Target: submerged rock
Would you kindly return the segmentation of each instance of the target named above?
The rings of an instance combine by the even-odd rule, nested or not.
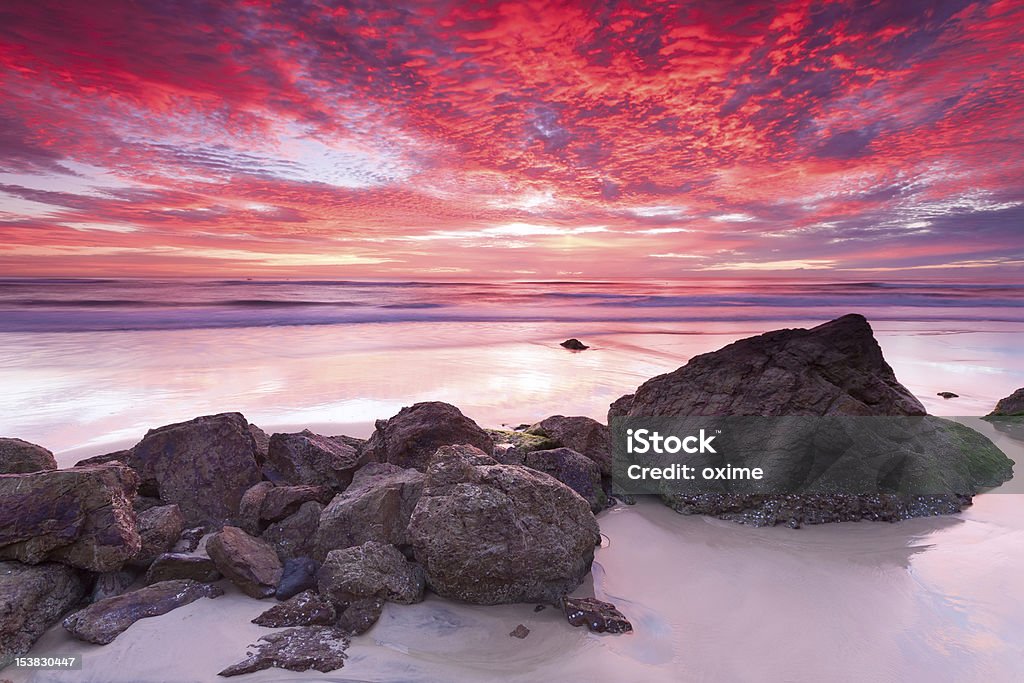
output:
[[[87,642],[104,645],[109,643],[140,619],[161,615],[203,597],[215,598],[223,594],[222,590],[215,586],[188,580],[175,580],[161,582],[136,590],[101,600],[67,617],[63,622],[63,626],[75,638]]]
[[[330,551],[318,573],[318,591],[337,605],[344,605],[356,600],[373,597],[404,604],[411,604],[422,600],[424,589],[424,578],[422,568],[408,561],[394,546],[370,541],[359,546]]]
[[[607,499],[602,487],[601,473],[596,463],[570,448],[559,448],[550,450],[533,451],[525,455],[522,465],[546,473],[568,486],[587,501],[594,514],[604,509]]]
[[[560,447],[569,448],[583,455],[596,463],[602,476],[606,477],[610,475],[612,470],[612,446],[611,433],[608,427],[588,417],[555,415],[547,418],[529,427],[527,432],[548,438]]]
[[[334,623],[337,616],[333,604],[314,591],[307,590],[283,602],[272,607],[252,620],[254,624],[271,628],[322,625],[329,625]]]
[[[522,624],[518,624],[512,632],[509,633],[510,636],[520,639],[524,639],[530,634],[530,629]]]
[[[222,670],[218,675],[227,677],[254,672],[274,667],[301,672],[311,669],[325,673],[341,668],[347,656],[345,652],[350,642],[347,635],[340,628],[325,626],[305,626],[268,634],[260,638],[256,644],[251,645],[255,650],[246,660]]]
[[[553,602],[578,586],[591,567],[595,545],[599,539],[598,526],[588,503],[570,488],[548,475],[526,468],[499,464],[477,448],[462,445],[441,447],[427,472],[424,490],[412,516],[409,531],[416,559],[426,570],[428,585],[441,596],[481,604],[520,602]]]
[[[327,486],[340,489],[346,487],[350,482],[354,471],[358,466],[359,455],[355,448],[339,441],[305,430],[298,433],[275,433],[270,438],[267,459],[263,468],[266,478],[280,486],[299,485]]]
[[[57,465],[52,452],[40,446],[15,438],[6,438],[0,437],[0,474],[22,474],[56,469]]]
[[[250,536],[237,527],[227,526],[221,531],[211,536],[206,545],[207,552],[219,571],[250,597],[263,598],[274,595],[282,575],[282,566],[275,551],[267,542]]]
[[[139,551],[141,544],[132,503],[139,477],[130,469],[117,463],[61,470],[50,470],[27,474],[0,474],[0,559],[14,559],[30,564],[53,560],[99,573],[117,570]]]
[[[447,445],[470,444],[490,455],[493,451],[493,443],[489,435],[456,407],[443,402],[425,402],[406,407],[390,419],[377,421],[375,431],[362,449],[366,461],[383,462],[424,471],[439,447]]]
[[[570,338],[560,343],[559,345],[564,348],[575,351],[580,351],[585,350],[590,348],[589,346],[584,344],[579,340],[575,338]]]
[[[611,603],[604,602],[593,598],[575,598],[566,596],[563,600],[563,610],[569,623],[573,626],[586,626],[591,632],[618,634],[632,632],[632,626],[626,617]]]
[[[58,622],[61,616],[81,601],[86,591],[86,582],[81,572],[61,564],[47,563],[31,566],[12,561],[1,561],[0,566],[0,666],[17,656],[26,654],[33,644],[49,627]]]

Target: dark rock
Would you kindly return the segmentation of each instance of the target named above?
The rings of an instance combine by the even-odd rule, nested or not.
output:
[[[304,504],[292,515],[269,526],[262,535],[263,540],[272,545],[282,560],[313,555],[315,547],[316,535],[324,506],[317,502],[311,501]]]
[[[215,586],[187,580],[175,580],[157,583],[140,589],[101,600],[65,618],[62,625],[76,638],[86,642],[104,645],[111,642],[139,619],[158,616],[204,597],[214,598],[223,594],[222,590]]]
[[[515,628],[509,635],[516,638],[521,639],[525,639],[529,635],[530,631],[525,625],[519,623]]]
[[[138,577],[137,573],[130,571],[112,571],[96,575],[90,596],[89,602],[95,602],[124,593],[128,590]]]
[[[239,510],[236,518],[239,528],[252,535],[257,535],[262,531],[261,520],[261,514],[263,505],[268,492],[276,486],[271,481],[260,481],[245,491],[239,503]]]
[[[560,346],[567,349],[575,351],[580,351],[585,350],[591,348],[584,344],[579,340],[575,338],[570,338],[560,343]]]
[[[139,551],[141,544],[132,503],[138,481],[136,474],[123,465],[110,464],[98,466],[45,471],[28,474],[0,475],[0,559],[14,559],[30,564],[53,560],[97,572],[115,571]]]
[[[370,629],[378,620],[383,610],[384,600],[376,597],[351,600],[344,608],[336,623],[337,628],[350,635],[361,635]]]
[[[256,459],[256,444],[245,418],[240,413],[227,413],[199,418],[150,430],[139,444],[132,448],[128,464],[138,471],[144,482],[153,482],[163,502],[178,504],[188,524],[216,527],[236,520],[242,495],[262,478]]]
[[[47,563],[31,566],[12,561],[0,562],[0,667],[12,658],[25,654],[44,631],[57,622],[66,611],[79,603],[85,594],[86,584],[81,572],[61,564]]]
[[[274,667],[300,672],[312,669],[324,673],[341,668],[347,656],[345,652],[349,645],[348,636],[340,629],[327,626],[304,626],[271,633],[261,637],[257,643],[250,646],[256,649],[246,660],[222,670],[218,675],[226,677],[254,672]]]
[[[540,612],[546,609],[546,605],[543,604],[535,605],[534,612]]]
[[[403,554],[392,546],[373,541],[369,541],[359,546],[330,551],[318,573],[318,591],[335,604],[341,606],[358,599],[373,597],[404,604],[410,604],[423,600],[424,580],[422,568],[407,561]]]
[[[207,552],[219,571],[249,596],[256,598],[268,597],[274,594],[282,574],[282,566],[272,546],[263,540],[252,537],[237,527],[227,526],[209,538],[206,545]]]
[[[206,532],[204,527],[199,526],[187,529],[183,531],[179,539],[172,549],[172,552],[179,553],[190,553],[195,551]]]
[[[131,449],[120,450],[83,459],[75,463],[74,467],[81,467],[98,465],[113,462],[119,462],[126,465],[131,455]]]
[[[6,438],[0,437],[0,474],[22,474],[56,469],[57,465],[53,454],[48,450],[40,446],[15,438]]]
[[[945,399],[959,398],[959,395],[955,393],[947,391],[937,392],[937,395]]]
[[[547,418],[529,427],[528,432],[548,438],[559,446],[571,449],[585,456],[597,464],[603,477],[610,476],[612,469],[611,433],[608,427],[588,417],[555,415]]]
[[[352,447],[358,452],[360,453],[366,442],[366,439],[359,438],[345,435],[338,435],[334,436],[328,437],[338,443]]]
[[[1005,417],[1024,416],[1024,388],[1019,388],[1009,396],[1000,400],[993,411],[988,415],[994,417]]]
[[[303,591],[316,587],[317,582],[316,575],[320,565],[314,560],[308,557],[296,557],[284,560],[282,577],[275,594],[276,599],[283,601],[289,599]]]
[[[454,406],[440,402],[426,402],[403,408],[397,415],[385,421],[378,421],[374,432],[363,448],[363,457],[372,462],[383,462],[424,471],[439,447],[447,445],[464,444],[473,445],[488,454],[493,453],[493,442],[488,434]]]
[[[308,590],[272,607],[252,620],[254,624],[271,628],[322,625],[329,625],[335,622],[337,615],[333,604],[322,597],[315,591]]]
[[[154,508],[160,507],[164,504],[159,498],[140,495],[136,495],[133,501],[133,508],[137,514],[141,513]]]
[[[249,430],[254,439],[257,463],[262,465],[267,459],[269,448],[269,437],[264,430],[255,425],[250,423]]]
[[[165,553],[156,558],[148,569],[145,579],[147,584],[151,584],[171,580],[188,579],[203,583],[210,583],[220,580],[222,576],[212,559],[206,556],[181,553]]]
[[[498,464],[483,452],[471,446],[442,447],[428,469],[424,490],[408,526],[415,556],[426,571],[428,585],[441,596],[481,604],[520,602],[553,602],[578,586],[590,568],[599,534],[597,523],[586,501],[568,487],[548,475],[527,468]]]
[[[316,486],[302,485],[300,486],[280,486],[271,488],[265,496],[261,511],[260,518],[265,521],[278,521],[295,513],[304,504],[311,501],[326,505],[331,501],[335,494],[331,488],[326,486]]]
[[[566,596],[563,601],[563,610],[569,623],[573,626],[586,626],[591,632],[616,634],[632,632],[631,624],[621,612],[617,610],[613,604],[601,601],[594,598],[575,598]]]
[[[357,546],[371,540],[394,545],[401,548],[409,545],[407,528],[413,511],[422,492],[425,477],[422,472],[382,463],[370,463],[356,473],[350,486],[330,502],[321,515],[316,535],[314,558],[322,560],[331,550]]]
[[[265,477],[279,486],[294,485],[304,485],[325,486],[340,489],[348,485],[358,464],[358,453],[353,447],[305,430],[295,434],[281,433],[273,434],[270,439],[268,455],[264,468]]]
[[[617,399],[610,405],[608,413],[609,425],[615,417],[620,417],[628,415],[635,397],[635,394],[628,394]]]
[[[148,509],[137,516],[139,533],[142,541],[140,550],[132,560],[132,564],[146,568],[160,555],[169,551],[174,547],[184,530],[185,519],[177,505],[167,505]]]
[[[601,473],[596,463],[577,452],[568,448],[559,448],[551,450],[535,451],[526,454],[522,464],[526,467],[548,474],[566,485],[586,500],[594,513],[604,510],[607,498],[602,488]]]

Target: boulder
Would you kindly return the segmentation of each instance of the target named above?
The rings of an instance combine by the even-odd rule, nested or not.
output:
[[[608,427],[588,417],[555,415],[547,418],[529,427],[526,432],[548,438],[558,446],[571,449],[583,455],[596,463],[602,476],[610,476],[612,469],[611,433]]]
[[[533,451],[526,454],[522,464],[527,467],[548,474],[568,486],[587,501],[594,513],[601,511],[606,506],[607,498],[602,488],[601,472],[597,464],[574,450],[567,448],[558,448],[550,450]]]
[[[245,491],[239,503],[239,511],[236,517],[237,525],[249,534],[257,535],[262,531],[261,518],[262,507],[268,492],[276,486],[270,481],[260,481]]]
[[[280,486],[274,487],[267,492],[261,510],[260,518],[264,521],[279,521],[297,512],[301,506],[308,502],[316,502],[322,505],[327,505],[333,498],[335,494],[331,487],[323,486],[298,485],[300,486]]]
[[[347,635],[340,629],[328,626],[304,626],[271,633],[261,637],[257,643],[249,645],[256,650],[245,660],[222,670],[218,675],[226,677],[250,673],[274,667],[300,672],[312,669],[324,673],[341,668],[347,656],[345,652],[350,642]]]
[[[97,572],[117,570],[139,551],[141,544],[132,503],[139,479],[130,468],[115,463],[98,466],[45,471],[28,474],[0,475],[0,559],[14,559],[30,564],[51,560]]]
[[[572,626],[585,626],[592,632],[618,634],[632,632],[632,626],[628,620],[613,604],[601,601],[594,598],[576,598],[566,596],[563,600],[563,611]]]
[[[359,456],[355,448],[327,437],[305,430],[298,433],[275,433],[270,438],[267,459],[263,467],[265,477],[279,486],[296,485],[323,486],[342,489],[348,485],[357,466]]]
[[[350,601],[343,609],[335,624],[338,629],[349,635],[359,635],[369,630],[379,619],[383,611],[384,599],[377,597],[370,597]]]
[[[138,573],[133,571],[112,571],[95,575],[95,580],[89,598],[90,603],[99,601],[106,598],[122,594],[129,589],[138,577]]]
[[[206,550],[220,572],[248,595],[255,598],[264,598],[274,594],[282,575],[282,566],[272,546],[263,540],[252,537],[237,527],[226,526],[219,532],[211,536],[206,544]]]
[[[283,601],[291,598],[299,593],[316,587],[316,575],[320,564],[308,557],[293,557],[285,560],[283,564],[283,573],[275,595],[276,599]]]
[[[579,340],[575,338],[570,338],[560,343],[561,347],[574,351],[579,351],[586,350],[590,348],[589,346],[584,344]]]
[[[590,569],[599,528],[588,503],[577,493],[549,475],[526,468],[499,464],[476,447],[459,445],[440,448],[427,473],[423,493],[413,513],[408,531],[416,559],[426,571],[428,585],[441,596],[481,604],[520,602],[554,602],[579,585]]]
[[[407,547],[409,543],[407,530],[410,518],[422,491],[425,475],[416,469],[404,469],[391,464],[370,463],[356,473],[350,486],[342,493],[334,497],[321,514],[315,540],[315,558],[322,561],[331,550],[361,545],[369,540],[391,544],[401,548]]]
[[[47,449],[20,439],[0,437],[0,474],[21,474],[56,469],[57,465],[53,454]]]
[[[166,553],[157,557],[150,566],[145,577],[145,583],[150,584],[173,580],[187,579],[202,583],[210,583],[220,580],[222,576],[212,559],[206,556],[181,553]]]
[[[150,430],[142,440],[131,449],[127,464],[138,471],[143,481],[152,484],[165,504],[177,503],[187,522],[194,525],[202,524],[214,528],[234,521],[238,515],[240,502],[244,492],[262,479],[257,461],[256,444],[245,418],[240,413],[224,413],[195,419]]]
[[[171,550],[180,538],[185,526],[185,519],[177,505],[166,505],[147,509],[137,515],[139,533],[141,538],[141,549],[131,561],[137,566],[148,567],[158,556]]]
[[[337,617],[335,608],[332,603],[322,597],[315,591],[308,590],[272,607],[252,620],[252,623],[262,626],[274,628],[299,626],[330,625],[334,623]]]
[[[424,580],[422,568],[407,561],[403,554],[392,546],[373,541],[369,541],[359,546],[331,551],[318,572],[317,579],[319,592],[338,606],[343,606],[355,600],[374,597],[397,603],[410,604],[423,600]]]
[[[131,455],[131,449],[124,449],[116,451],[89,457],[76,462],[74,467],[78,467],[91,466],[113,462],[119,462],[126,465]]]
[[[323,510],[323,505],[313,500],[302,505],[294,514],[269,526],[262,535],[263,539],[275,549],[279,557],[283,560],[299,557],[311,556],[314,552],[315,547],[316,535]]]
[[[266,460],[269,449],[269,437],[265,431],[253,424],[249,424],[249,431],[253,437],[256,449],[256,458],[258,463],[261,464]]]
[[[1020,388],[1008,396],[1000,400],[993,411],[988,415],[992,417],[1007,417],[1024,416],[1024,388]]]
[[[12,561],[2,561],[0,565],[0,666],[17,656],[26,654],[33,644],[49,627],[58,622],[61,616],[81,601],[86,591],[86,583],[81,572],[64,565],[53,563],[45,563],[32,566]]]
[[[363,459],[372,462],[383,462],[424,471],[439,447],[447,445],[464,444],[472,445],[488,454],[493,453],[493,442],[487,433],[454,406],[440,402],[426,402],[403,408],[399,413],[386,421],[378,420],[374,432],[363,448]]]
[[[188,580],[173,580],[158,583],[102,600],[72,614],[63,620],[63,626],[76,639],[91,643],[103,645],[110,643],[139,619],[161,615],[204,597],[215,598],[223,594],[222,590],[215,586]]]
[[[501,464],[521,465],[527,453],[538,450],[548,450],[557,448],[561,445],[547,437],[519,430],[508,430],[486,429],[487,433],[491,436],[494,446],[493,457]],[[526,425],[525,429],[531,425]]]

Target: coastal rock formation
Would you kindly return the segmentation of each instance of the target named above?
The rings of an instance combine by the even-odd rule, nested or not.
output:
[[[307,590],[291,598],[272,607],[252,620],[254,624],[272,628],[321,625],[330,625],[334,623],[337,617],[336,611],[332,603],[325,599],[315,591]]]
[[[342,606],[356,600],[374,597],[397,603],[410,604],[422,600],[424,588],[423,571],[419,566],[409,562],[394,546],[370,541],[358,546],[331,551],[318,572],[318,590],[336,605]]]
[[[384,599],[377,597],[370,597],[351,601],[344,608],[335,625],[340,630],[349,635],[359,635],[366,632],[377,622],[383,611]]]
[[[500,464],[474,446],[461,445],[441,447],[429,467],[423,493],[413,513],[409,529],[415,557],[425,570],[429,587],[442,596],[480,604],[519,602],[553,602],[578,586],[589,571],[599,537],[598,526],[587,502],[571,489],[548,475],[526,468]]]
[[[261,518],[262,507],[267,493],[276,486],[271,481],[260,481],[245,491],[239,503],[239,510],[236,518],[237,526],[252,535],[257,535],[262,531]]]
[[[560,444],[547,437],[518,430],[506,430],[488,429],[487,431],[494,444],[494,451],[493,456],[500,464],[521,465],[527,453],[538,450],[548,450],[560,447]],[[526,424],[523,429],[529,428]]]
[[[304,430],[298,433],[275,433],[270,438],[267,458],[263,468],[265,477],[279,486],[296,485],[326,486],[341,489],[348,485],[358,464],[359,455],[355,448],[333,439]]]
[[[137,515],[137,521],[141,542],[141,547],[139,551],[132,559],[132,564],[145,568],[149,566],[158,556],[171,550],[180,538],[185,526],[185,519],[177,505],[167,505],[147,509]]]
[[[144,483],[154,487],[164,504],[177,503],[189,524],[204,524],[213,529],[236,520],[242,495],[262,478],[257,461],[256,444],[248,423],[240,413],[224,413],[195,419],[150,430],[142,440],[131,449],[127,464],[138,471]]]
[[[299,485],[301,486],[278,486],[268,491],[261,510],[260,519],[264,521],[279,521],[297,512],[301,506],[308,502],[316,502],[322,505],[327,505],[333,498],[335,494],[333,490],[326,486],[321,486]]]
[[[81,573],[62,564],[48,563],[31,566],[12,561],[2,561],[0,565],[0,667],[13,657],[25,654],[44,631],[59,620],[62,615],[81,601],[86,592],[86,583]]]
[[[97,572],[117,570],[139,551],[141,544],[132,503],[139,477],[130,469],[116,463],[96,466],[0,476],[0,559],[14,559],[30,564],[51,560]]]
[[[607,497],[602,489],[601,474],[597,464],[574,450],[567,448],[556,448],[558,449],[534,451],[525,454],[522,465],[548,474],[568,486],[588,502],[593,512],[597,513],[605,507]]]
[[[608,427],[588,417],[555,415],[547,418],[529,427],[526,432],[548,438],[559,446],[571,449],[585,456],[597,464],[603,477],[610,476],[612,469],[611,433]]]
[[[282,577],[275,594],[276,599],[281,601],[288,600],[299,593],[316,587],[316,576],[319,566],[317,562],[308,557],[296,557],[284,560]]]
[[[1019,388],[1009,396],[1000,400],[993,411],[988,415],[991,417],[1005,417],[1024,416],[1024,388]]]
[[[650,379],[639,387],[630,400],[624,397],[615,402],[609,420],[616,416],[819,416],[825,415],[876,416],[909,416],[926,415],[923,406],[896,378],[892,369],[885,361],[868,322],[862,315],[850,314],[810,329],[784,329],[737,341],[717,351],[696,356],[676,371]]]
[[[254,440],[256,451],[256,455],[257,463],[261,465],[265,462],[268,454],[270,438],[264,430],[253,424],[249,424],[249,430]]]
[[[173,580],[153,584],[140,589],[101,600],[65,618],[62,625],[75,638],[87,642],[104,645],[111,642],[139,619],[158,616],[203,597],[215,598],[223,594],[222,590],[215,586],[188,580]]]
[[[613,604],[601,601],[594,598],[578,598],[566,596],[562,601],[563,611],[569,623],[574,627],[585,626],[592,632],[618,634],[632,632],[632,625],[628,620]]]
[[[203,583],[210,583],[220,580],[222,576],[212,559],[206,556],[181,553],[165,553],[156,558],[148,569],[145,579],[147,584],[151,584],[171,580],[188,579]]]
[[[282,566],[275,551],[267,542],[250,536],[237,527],[227,526],[209,538],[206,544],[207,552],[219,571],[250,597],[259,598],[269,597],[274,594],[282,575]]]
[[[426,402],[403,408],[397,415],[385,421],[377,420],[375,431],[364,446],[363,454],[367,461],[389,463],[403,467],[425,471],[438,448],[445,445],[466,444],[474,446],[488,454],[493,454],[493,443],[489,435],[456,407],[443,402]]]
[[[0,474],[22,474],[56,469],[57,465],[53,454],[48,450],[40,446],[15,438],[0,438]]]
[[[262,535],[263,540],[272,545],[282,560],[313,555],[315,546],[316,534],[324,506],[314,500],[305,503],[293,514],[269,526]]]
[[[347,656],[345,652],[349,645],[349,638],[340,628],[326,626],[304,626],[267,634],[259,639],[257,643],[250,646],[256,650],[246,660],[222,670],[218,675],[226,677],[255,672],[273,667],[300,672],[312,669],[324,673],[341,668]]]
[[[321,515],[316,533],[314,557],[322,561],[331,550],[361,545],[369,540],[391,544],[401,548],[408,546],[409,542],[407,530],[412,513],[422,493],[425,476],[422,472],[384,463],[369,463],[356,473],[350,486],[330,502]]]
[[[584,344],[579,340],[575,338],[570,338],[560,343],[559,345],[564,348],[575,351],[580,351],[585,350],[590,348],[589,346]]]

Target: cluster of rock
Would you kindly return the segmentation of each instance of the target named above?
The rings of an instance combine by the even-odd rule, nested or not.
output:
[[[13,439],[0,439],[0,559],[0,611],[0,664],[28,650],[34,640],[58,619],[74,638],[107,645],[139,619],[156,616],[199,599],[222,596],[224,578],[253,599],[277,598],[278,603],[253,620],[261,626],[287,629],[262,638],[249,658],[221,672],[225,677],[272,666],[327,671],[341,666],[349,639],[373,627],[387,602],[406,604],[421,601],[427,589],[445,597],[480,604],[519,602],[560,603],[588,574],[600,536],[594,513],[604,507],[610,451],[605,427],[587,418],[552,417],[522,433],[485,431],[451,404],[419,403],[378,424],[368,441],[305,432],[267,436],[238,413],[212,415],[152,430],[135,446],[60,470],[48,450]]]

